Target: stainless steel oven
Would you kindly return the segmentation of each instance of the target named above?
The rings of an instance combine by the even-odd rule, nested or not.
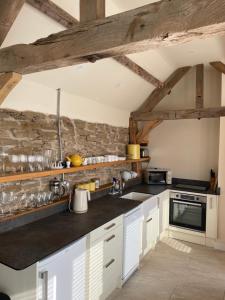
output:
[[[207,200],[206,196],[178,193],[180,192],[170,192],[170,206],[169,221],[170,225],[176,226],[188,229],[191,229],[203,232],[207,231],[206,230],[206,206]]]

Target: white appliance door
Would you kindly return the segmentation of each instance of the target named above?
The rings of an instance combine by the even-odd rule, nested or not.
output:
[[[141,212],[141,208],[139,208],[132,213],[128,215],[125,215],[124,220],[124,243],[123,264],[123,282],[125,282],[137,268],[139,265],[140,243],[141,243],[140,232]]]

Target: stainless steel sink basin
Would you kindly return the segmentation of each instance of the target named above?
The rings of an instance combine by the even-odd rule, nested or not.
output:
[[[130,192],[132,193],[129,193],[120,197],[121,198],[132,200],[134,200],[142,202],[152,197],[153,196],[152,194],[148,194],[135,192]]]

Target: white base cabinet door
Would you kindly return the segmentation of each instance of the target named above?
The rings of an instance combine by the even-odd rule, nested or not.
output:
[[[0,264],[0,290],[10,296],[11,300],[85,300],[86,277],[86,237],[84,237],[58,253],[54,254],[43,260],[22,271],[16,271]]]
[[[156,197],[152,197],[151,199],[147,200],[143,203],[144,220],[143,223],[143,234],[142,238],[143,250],[143,256],[147,254],[150,250],[154,248],[159,238],[159,199]]]
[[[37,294],[37,300],[60,300],[64,299],[71,300],[85,300],[85,290],[86,286],[85,282],[86,268],[86,238],[83,238],[74,244],[68,247],[64,250],[39,263],[38,262],[37,275],[38,280],[37,287],[38,285]]]
[[[159,232],[160,238],[161,238],[167,234],[168,236],[169,220],[169,193],[171,193],[167,190],[158,195],[159,199]]]

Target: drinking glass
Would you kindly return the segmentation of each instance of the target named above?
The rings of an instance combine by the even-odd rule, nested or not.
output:
[[[41,207],[43,204],[43,198],[42,193],[38,193],[36,199],[37,207]]]
[[[1,175],[5,175],[6,173],[6,160],[8,156],[8,148],[6,146],[2,146],[1,148],[0,146],[0,171]]]
[[[47,200],[48,204],[54,203],[53,202],[53,193],[52,192],[48,192],[47,195]]]
[[[37,168],[38,171],[43,171],[44,161],[43,156],[39,154],[37,156],[36,154]]]
[[[26,195],[26,193],[22,193],[24,194],[20,195],[19,199],[18,203],[19,201],[19,210],[22,211],[26,211],[28,207],[27,193]]]
[[[31,209],[36,207],[37,206],[36,201],[35,195],[36,194],[32,193],[31,194],[27,196],[28,202],[29,209],[30,207]]]
[[[4,192],[2,192],[2,196],[3,210],[4,216],[9,216],[13,215],[12,210],[12,202],[11,204],[13,192],[8,193]]]
[[[52,152],[52,150],[48,149],[43,151],[44,163],[44,169],[49,170],[47,169],[51,169],[53,161]]]
[[[17,155],[13,154],[12,156],[11,154],[9,158],[11,163],[14,164],[16,170],[17,171],[15,172],[20,171],[20,166],[19,165],[20,161],[20,157]]]
[[[35,159],[34,155],[28,155],[28,169],[30,172],[34,172],[35,170]]]
[[[20,156],[19,154],[20,164],[20,170],[22,173],[26,171],[27,169],[27,164],[28,160],[27,155],[21,154]]]

